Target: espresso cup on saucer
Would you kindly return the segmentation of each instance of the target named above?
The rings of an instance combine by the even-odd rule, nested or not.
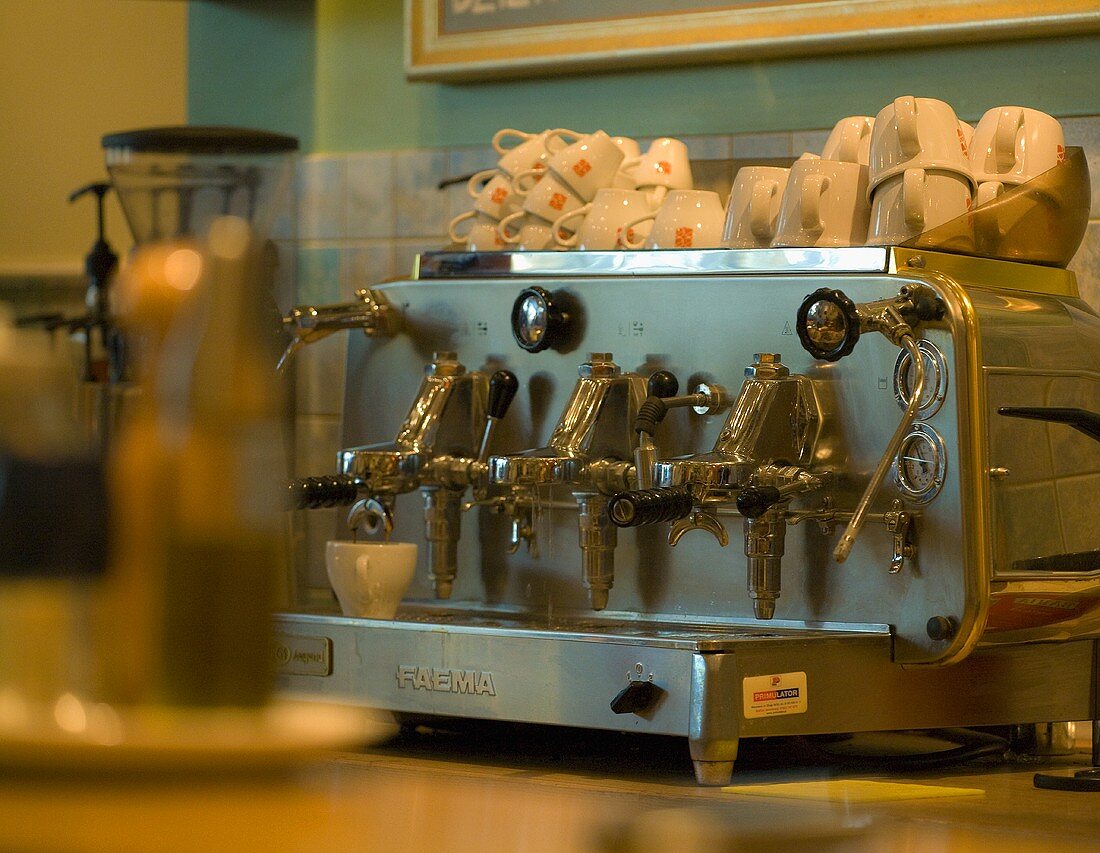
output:
[[[353,542],[332,540],[326,544],[325,560],[329,580],[345,616],[379,619],[392,619],[396,614],[400,603],[414,576],[417,560],[417,545],[413,543],[385,542]]]
[[[476,210],[471,210],[457,216],[449,223],[448,234],[452,242],[464,244],[468,251],[501,251],[507,248],[507,244],[501,237],[498,231],[498,222],[495,218]],[[463,221],[472,220],[472,224],[469,231],[464,234],[459,234],[458,227]]]
[[[556,231],[550,222],[536,215],[524,211],[520,211],[507,217],[499,223],[497,231],[499,239],[505,243],[507,248],[525,251],[540,251],[556,248],[554,237]]]
[[[956,173],[907,168],[903,173],[883,181],[874,191],[867,241],[868,245],[895,245],[906,241],[968,212],[972,205],[972,188],[969,179]]]
[[[605,131],[598,130],[563,149],[550,158],[547,166],[584,202],[592,201],[598,190],[610,186],[624,158],[623,151]]]
[[[770,246],[775,236],[778,217],[788,179],[789,169],[777,167],[759,166],[746,166],[739,170],[733,183],[727,207],[722,243],[730,248],[764,248]]]
[[[669,190],[691,190],[694,185],[690,164],[688,149],[685,143],[677,139],[665,137],[654,140],[644,155],[622,161],[620,170],[633,173],[636,188],[648,192],[654,205],[661,204]]]
[[[957,173],[973,181],[972,170],[964,133],[953,109],[945,102],[933,99],[904,96],[896,99],[876,116],[871,136],[869,155],[868,192],[872,191],[882,182],[911,168]]]
[[[646,194],[640,191],[612,188],[600,188],[593,201],[554,220],[552,230],[556,243],[563,248],[577,248],[583,251],[609,251],[624,248],[619,236],[625,234],[625,239],[645,241],[653,225],[650,220],[641,221],[631,228],[623,228],[637,217],[651,212]],[[583,216],[583,222],[571,236],[565,229],[566,223]]]
[[[494,148],[501,156],[498,162],[498,169],[508,175],[513,177],[527,170],[543,168],[552,155],[584,136],[576,132],[561,128],[545,130],[537,134],[530,134],[512,129],[502,129],[494,135],[492,143]],[[504,147],[503,141],[510,138],[517,138],[520,142],[512,147]]]
[[[987,111],[977,125],[970,146],[970,161],[976,183],[998,182],[1003,185],[1016,186],[1026,182],[1061,163],[1065,154],[1064,134],[1060,123],[1050,115],[1033,109],[1011,106],[1001,106]]]
[[[688,190],[672,190],[666,197],[657,211],[627,222],[623,227],[623,233],[620,239],[627,249],[696,249],[720,247],[724,220],[724,210],[717,193],[710,191]],[[643,240],[637,230],[638,226],[648,220],[653,220],[649,235]],[[636,231],[634,240],[629,238],[629,231],[632,227]]]
[[[871,136],[875,121],[874,117],[864,116],[849,116],[836,123],[827,140],[821,154],[821,159],[858,163],[868,166]]]
[[[857,163],[819,159],[795,161],[790,170],[776,227],[776,235],[771,245],[778,247],[838,247],[863,245],[867,234],[869,215],[867,192],[867,168]]]

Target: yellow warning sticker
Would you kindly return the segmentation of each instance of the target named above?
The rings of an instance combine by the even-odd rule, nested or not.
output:
[[[985,792],[981,789],[863,780],[848,780],[836,779],[815,781],[723,787],[724,792],[741,795],[771,797],[841,803],[851,803],[973,796],[983,796]]]
[[[805,672],[785,673],[746,677],[743,681],[743,701],[744,719],[806,713],[808,706],[807,677]]]

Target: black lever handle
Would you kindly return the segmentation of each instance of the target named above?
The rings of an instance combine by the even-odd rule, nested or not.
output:
[[[1087,435],[1095,440],[1100,441],[1100,415],[1080,408],[1060,407],[1000,407],[998,413],[1004,416],[1052,422],[1063,423]]]
[[[686,518],[693,511],[694,501],[691,493],[686,487],[671,487],[624,492],[617,494],[611,498],[608,504],[608,514],[612,522],[619,527],[635,527]]]
[[[519,385],[518,379],[512,372],[505,370],[500,370],[493,373],[489,380],[487,411],[488,416],[495,419],[500,419],[504,417],[516,395]]]
[[[647,395],[662,398],[675,396],[678,392],[679,386],[678,380],[674,374],[666,370],[660,370],[653,373],[649,378],[647,384]]]
[[[782,499],[782,495],[777,487],[766,485],[762,486],[748,486],[742,489],[736,499],[736,505],[739,513],[746,518],[754,519],[759,517]]]

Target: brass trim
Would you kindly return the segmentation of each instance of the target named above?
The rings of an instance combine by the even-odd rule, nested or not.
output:
[[[938,272],[966,286],[973,286],[985,289],[1008,290],[1057,296],[1068,298],[1080,298],[1076,277],[1072,271],[1050,267],[999,260],[895,247],[891,251],[891,272],[899,274],[915,274],[923,270]],[[920,260],[913,266],[908,265],[919,256]]]

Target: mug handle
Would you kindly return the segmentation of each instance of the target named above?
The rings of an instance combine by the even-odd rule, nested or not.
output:
[[[1004,183],[997,181],[988,181],[980,184],[977,191],[975,202],[975,206],[980,206],[993,200],[1004,192]]]
[[[502,241],[507,244],[513,245],[519,242],[519,233],[518,229],[515,234],[510,236],[508,232],[509,225],[526,215],[526,211],[520,210],[505,217],[498,223],[497,230]]]
[[[556,153],[569,145],[574,143],[583,138],[585,134],[564,128],[556,128],[551,131],[546,140],[546,148],[552,154]],[[556,140],[562,144],[556,146],[552,144]]]
[[[1012,111],[1003,108],[999,113],[994,142],[994,159],[998,172],[1008,172],[1014,166],[1016,159],[1015,147],[1017,133],[1023,121],[1023,111],[1019,109]]]
[[[646,191],[646,198],[649,205],[654,211],[662,205],[669,191],[668,187],[661,185],[655,185]]]
[[[916,156],[920,151],[920,145],[917,124],[917,115],[915,98],[911,96],[903,96],[895,99],[894,104],[894,109],[900,144],[903,152],[909,157]]]
[[[491,142],[492,146],[497,153],[503,155],[517,146],[504,147],[502,143],[504,139],[515,136],[519,141],[515,144],[517,145],[532,138],[536,135],[511,128],[504,128],[495,132]]]
[[[579,239],[579,231],[575,231],[572,235],[564,238],[561,236],[564,223],[571,219],[588,214],[594,205],[590,202],[574,210],[567,212],[555,220],[552,224],[552,228],[553,238],[557,245],[570,248],[577,246]]]
[[[925,219],[924,214],[925,174],[924,169],[908,169],[904,171],[902,187],[904,215],[905,223],[912,228],[923,227]]]
[[[769,240],[774,237],[771,214],[772,202],[778,188],[778,181],[759,181],[753,188],[748,209],[751,233],[759,240]]]
[[[820,199],[829,185],[828,176],[819,174],[808,174],[802,182],[800,200],[801,230],[809,232],[824,230],[824,224],[821,220],[821,208]]]
[[[496,168],[491,168],[476,172],[468,181],[466,186],[467,192],[471,198],[477,198],[483,188],[482,184],[490,179],[501,171]]]
[[[456,228],[463,220],[476,218],[477,214],[477,210],[470,210],[452,219],[448,227],[448,235],[453,243],[465,243],[469,237],[469,233],[465,236],[458,235]]]
[[[636,250],[643,248],[646,239],[637,240],[633,240],[628,236],[631,229],[635,226],[648,220],[652,220],[656,218],[657,213],[654,211],[623,224],[617,241],[627,249]]]
[[[515,175],[512,180],[512,189],[515,194],[525,198],[532,191],[534,187],[546,172],[546,168],[532,168],[520,172]],[[535,176],[535,179],[530,186],[524,187],[522,182],[525,178]]]

